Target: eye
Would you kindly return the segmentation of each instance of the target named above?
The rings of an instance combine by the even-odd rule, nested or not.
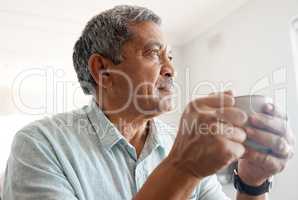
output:
[[[173,61],[173,56],[172,55],[168,55],[168,59],[171,61]]]
[[[153,49],[149,51],[150,55],[153,56],[158,56],[159,58],[160,54],[161,54],[159,49]]]

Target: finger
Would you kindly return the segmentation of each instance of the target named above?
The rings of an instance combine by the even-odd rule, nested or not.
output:
[[[224,123],[218,122],[214,122],[216,123],[211,123],[209,127],[209,131],[212,135],[225,137],[225,138],[238,143],[244,143],[244,142],[246,139],[246,133],[243,129]]]
[[[203,98],[199,98],[192,101],[191,101],[187,107],[186,112],[191,112],[189,113],[195,112],[197,113],[208,110],[215,114],[215,113],[213,110],[213,108],[229,107],[233,106],[235,102],[234,98],[228,95],[223,95],[219,96],[208,96]]]
[[[223,94],[219,94],[221,95],[216,95],[208,96],[203,98],[199,98],[193,101],[192,100],[192,105],[198,108],[205,105],[206,106],[214,108],[226,107],[230,107],[234,105],[235,101],[233,97],[229,95]]]
[[[223,92],[226,94],[232,96],[234,96],[235,92],[232,90],[228,90]]]
[[[251,118],[249,120],[253,126],[254,126],[260,129],[268,130],[268,131],[281,136],[282,137],[284,137],[288,143],[292,146],[295,146],[295,141],[296,141],[291,128],[288,122],[280,118],[278,118],[270,116],[263,114],[259,113],[261,114],[256,114]]]
[[[228,91],[220,92],[213,92],[208,95],[210,96],[222,94],[225,94],[230,96],[234,96],[234,91],[232,90],[226,90]]]
[[[282,171],[286,166],[288,159],[279,158],[272,156],[268,154],[261,153],[256,151],[251,148],[247,147],[246,150],[245,154],[242,157],[242,159],[245,159],[262,167],[263,167],[263,170],[273,175],[278,173]]]
[[[257,113],[253,115],[249,118],[250,123],[251,123],[254,127],[266,130],[279,135],[283,136],[286,134],[287,130],[287,123],[283,119],[271,116],[261,113]]]
[[[182,117],[180,120],[179,133],[184,134],[200,134],[204,135],[209,133],[209,124],[213,123],[218,121],[217,116],[212,113],[204,112],[199,113],[201,114],[196,113],[192,113],[187,115],[186,117]]]
[[[285,120],[287,120],[287,115],[280,110],[279,107],[271,103],[266,103],[268,104],[265,104],[263,109],[264,113],[269,115],[281,118]]]
[[[230,163],[236,160],[237,159],[241,158],[244,154],[245,153],[245,149],[244,145],[241,144],[237,142],[235,142],[224,137],[216,137],[216,138],[220,143],[218,151],[220,156],[222,156],[226,158],[229,158],[230,162]]]
[[[270,132],[264,131],[260,129],[250,128],[251,127],[246,127],[245,129],[247,134],[247,138],[251,139],[259,144],[269,148],[273,151],[271,152],[278,157],[285,158],[289,158],[292,156],[293,152],[293,151],[290,145],[286,140],[286,139],[277,135],[271,134]]]
[[[288,122],[280,118],[274,117],[259,113],[260,114],[256,114],[249,119],[249,120],[253,126],[254,126],[261,129],[268,130],[268,131],[281,136],[285,138],[288,142],[290,145],[294,146],[295,142],[295,138]]]
[[[291,129],[289,124],[286,126],[288,127],[286,135],[284,136],[287,141],[287,142],[292,146],[293,150],[296,145],[296,138],[294,136],[292,129]]]
[[[230,123],[236,126],[241,127],[247,122],[248,118],[247,114],[245,112],[238,108],[232,107],[225,107],[227,108],[223,108],[216,110],[216,114],[218,118],[219,119],[226,122]]]

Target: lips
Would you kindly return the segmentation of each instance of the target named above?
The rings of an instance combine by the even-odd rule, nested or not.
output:
[[[162,93],[170,94],[170,95],[174,92],[174,88],[173,84],[161,84],[163,85],[159,85],[158,90]]]
[[[174,88],[173,85],[166,85],[164,86],[159,86],[158,89],[161,90],[172,92]]]
[[[158,89],[160,90],[172,92],[174,88],[173,81],[172,79],[167,79],[159,81],[158,85]]]

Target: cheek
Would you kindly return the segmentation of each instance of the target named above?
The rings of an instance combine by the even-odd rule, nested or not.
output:
[[[156,88],[156,84],[160,74],[159,70],[155,70],[158,68],[153,66],[152,68],[147,70],[143,70],[137,73],[136,72],[135,80],[135,85],[134,83],[135,88],[136,88],[140,89],[144,91],[143,93],[152,94]]]
[[[151,95],[156,94],[158,93],[157,84],[158,79],[159,77],[159,73],[152,73],[151,71],[151,75],[148,71],[148,76],[145,78],[147,78],[146,80],[147,84],[145,84],[146,86],[147,93]]]
[[[142,94],[144,95],[149,94],[153,94],[153,91],[156,86],[157,81],[159,77],[160,71],[160,66],[154,63],[145,61],[143,59],[141,60],[134,60],[134,62],[128,62],[122,67],[123,71],[123,73],[127,76],[129,80],[127,81],[127,80],[119,82],[118,84],[124,84],[128,85],[128,81],[129,81],[132,86],[134,91],[138,94]]]
[[[111,91],[113,94],[114,95],[123,97],[131,95],[131,94],[133,90],[133,84],[131,80],[124,72],[119,73],[117,72],[119,74],[114,75],[113,78],[112,82],[113,82],[112,86],[112,90]]]

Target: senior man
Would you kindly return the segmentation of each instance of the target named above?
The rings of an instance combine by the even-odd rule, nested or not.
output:
[[[174,72],[171,53],[160,27],[161,21],[157,15],[145,8],[134,6],[118,6],[101,13],[90,20],[75,45],[73,56],[74,66],[80,83],[85,93],[92,96],[91,104],[75,111],[56,115],[51,118],[43,119],[32,123],[20,130],[15,136],[6,171],[3,196],[4,200],[118,200],[126,199],[143,200],[180,200],[187,199],[216,200],[229,199],[222,191],[221,186],[214,173],[233,162],[238,160],[238,174],[235,175],[238,187],[237,200],[264,200],[270,186],[268,179],[283,170],[288,160],[293,154],[293,146],[294,140],[290,130],[285,126],[286,121],[273,105],[269,104],[264,107],[264,113],[248,118],[244,112],[234,107],[234,98],[232,93],[228,91],[193,100],[187,106],[181,118],[178,133],[154,117],[172,109],[173,78]],[[272,149],[272,154],[263,154],[248,148],[243,143],[248,137]],[[255,128],[242,129],[242,127],[249,119]],[[204,125],[209,128],[202,130],[196,125]]]

